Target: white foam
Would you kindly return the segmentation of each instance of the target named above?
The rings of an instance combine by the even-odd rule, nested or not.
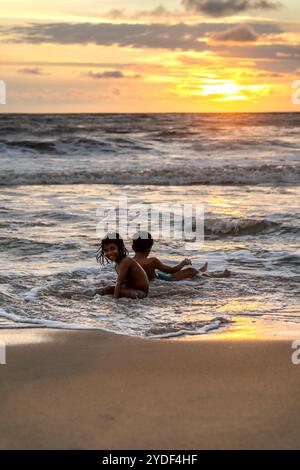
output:
[[[67,323],[58,321],[39,319],[32,319],[11,313],[7,312],[0,307],[0,316],[12,321],[16,323],[28,324],[37,327],[55,328],[64,329],[95,329],[99,330],[99,328],[94,327],[83,324]]]
[[[208,333],[208,332],[213,330],[218,329],[222,326],[223,327],[226,322],[225,322],[221,320],[216,320],[198,329],[194,330],[190,330],[182,329],[177,331],[164,333],[163,334],[153,335],[147,336],[148,339],[161,339],[181,336],[185,335],[189,336],[194,335],[199,335]]]

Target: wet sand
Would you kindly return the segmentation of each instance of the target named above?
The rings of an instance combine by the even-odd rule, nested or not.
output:
[[[98,331],[82,331],[35,329],[0,330],[0,341],[7,343],[7,365],[0,365],[0,449],[300,449],[300,365],[294,365],[291,360],[291,340],[300,339],[300,333],[276,334],[272,331],[259,335],[254,324],[252,330],[240,328],[229,333],[205,335],[187,340],[147,340],[116,335]]]

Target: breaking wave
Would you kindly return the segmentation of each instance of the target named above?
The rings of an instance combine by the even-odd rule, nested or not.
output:
[[[259,166],[235,166],[209,167],[197,168],[167,167],[158,169],[154,168],[140,169],[131,169],[114,171],[78,169],[42,171],[23,171],[22,173],[17,171],[3,171],[0,176],[0,186],[28,185],[69,184],[100,184],[161,185],[192,185],[201,184],[224,185],[280,185],[280,184],[291,185],[300,184],[300,165],[276,165],[266,164]]]
[[[300,231],[300,227],[286,226],[281,223],[272,221],[265,219],[248,219],[227,217],[229,218],[205,218],[205,225],[204,227],[206,235],[233,236],[254,235],[260,233],[280,232],[281,233],[294,233]]]

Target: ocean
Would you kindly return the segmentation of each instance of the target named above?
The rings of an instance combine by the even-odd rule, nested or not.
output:
[[[300,113],[295,113],[228,114],[1,114],[0,120],[0,328],[48,327],[63,328],[94,328],[132,336],[156,338],[203,334],[229,329],[243,317],[258,318],[280,325],[300,323],[300,138]],[[140,301],[93,296],[93,290],[115,280],[116,275],[112,266],[98,266],[95,257],[99,241],[96,231],[99,207],[113,207],[120,196],[126,196],[133,206],[151,205],[157,209],[174,204],[200,204],[204,206],[204,245],[196,242],[187,246],[184,240],[167,240],[162,238],[155,241],[153,253],[166,263],[175,264],[188,256],[196,268],[208,261],[210,271],[233,270],[230,279],[207,279],[199,278],[173,283],[158,280],[151,283],[149,298]]]

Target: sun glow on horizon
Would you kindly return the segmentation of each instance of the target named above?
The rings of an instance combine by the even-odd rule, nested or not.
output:
[[[238,94],[243,90],[243,87],[231,80],[225,80],[221,81],[217,80],[211,80],[211,83],[201,85],[201,90],[199,94],[203,96],[216,95],[223,95],[228,98],[230,97],[232,98],[235,96],[243,96]]]

